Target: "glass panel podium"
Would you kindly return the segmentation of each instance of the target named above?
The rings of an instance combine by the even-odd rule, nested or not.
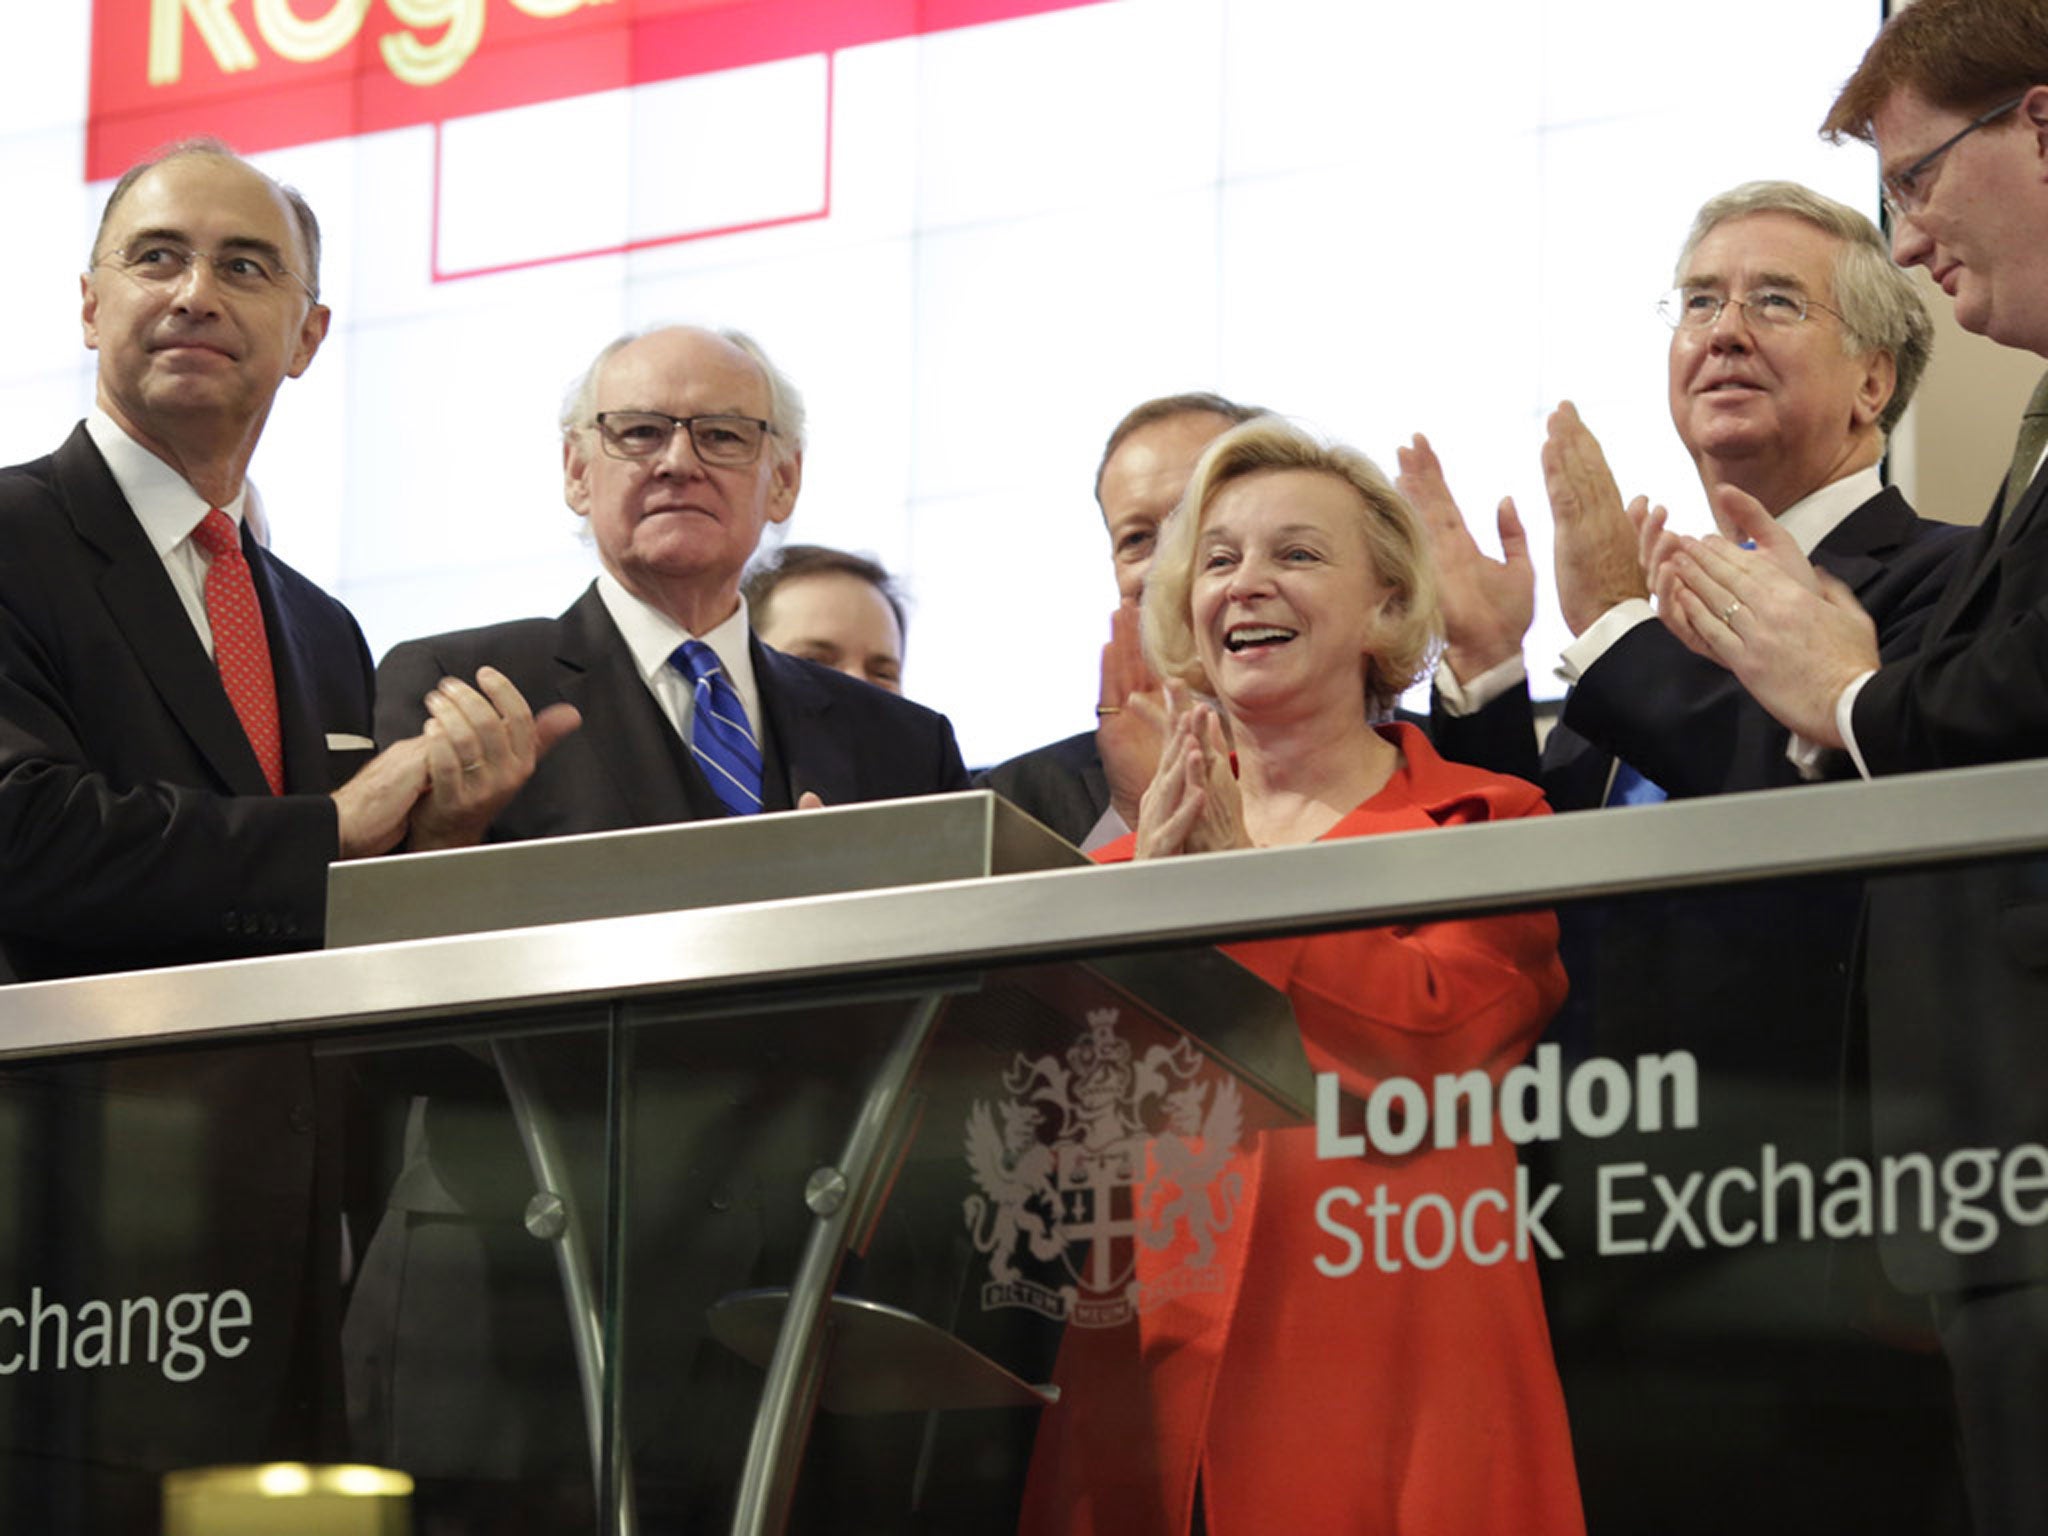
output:
[[[1244,1528],[1248,1499],[1416,1530],[1480,1529],[1485,1499],[1518,1499],[1517,1530],[2003,1529],[2048,1491],[2037,1448],[2048,1231],[2048,1065],[2033,988],[2048,966],[2048,769],[2019,767],[1098,870],[989,795],[786,817],[413,860],[336,874],[334,948],[311,955],[0,990],[0,1530],[156,1531],[166,1472],[255,1462],[369,1463],[411,1475],[414,1532],[909,1532]]]

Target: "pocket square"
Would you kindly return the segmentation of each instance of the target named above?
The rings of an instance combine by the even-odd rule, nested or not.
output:
[[[327,750],[335,751],[375,749],[374,739],[364,736],[346,733],[327,733],[325,738]]]

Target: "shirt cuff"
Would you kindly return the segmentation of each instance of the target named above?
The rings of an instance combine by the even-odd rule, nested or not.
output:
[[[1454,718],[1475,714],[1516,687],[1526,684],[1527,674],[1523,658],[1518,654],[1506,659],[1466,683],[1460,681],[1447,662],[1440,659],[1433,683],[1445,714]]]
[[[1853,728],[1853,711],[1855,703],[1864,687],[1877,674],[1874,668],[1858,676],[1844,689],[1835,704],[1835,719],[1838,732],[1860,776],[1869,780],[1873,775],[1857,743]]]
[[[1654,620],[1655,612],[1648,599],[1627,599],[1610,608],[1562,651],[1560,671],[1567,681],[1575,684],[1623,636],[1642,623]]]

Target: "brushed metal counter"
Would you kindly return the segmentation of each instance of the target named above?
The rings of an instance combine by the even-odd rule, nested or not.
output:
[[[827,977],[848,978],[1427,918],[1633,892],[1937,863],[2048,850],[2048,763],[2027,763],[1412,834],[1095,869],[1051,870],[672,911],[0,989],[0,1055],[17,1057],[220,1034],[373,1024],[657,992],[710,994]],[[795,817],[865,816],[902,806],[791,814]],[[945,798],[994,804],[993,794]]]

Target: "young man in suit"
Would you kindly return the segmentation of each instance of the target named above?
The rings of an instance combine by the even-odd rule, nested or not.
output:
[[[1912,651],[1894,655],[1881,645],[1870,614],[1799,566],[1752,501],[1730,494],[1718,510],[1751,551],[1724,540],[1669,541],[1656,552],[1662,617],[1689,645],[1726,666],[1779,722],[1866,776],[2038,757],[2048,750],[2048,482],[2041,470],[2044,401],[2039,394],[1988,518],[1955,567]],[[1896,261],[1926,267],[1966,329],[2048,358],[2048,13],[2034,0],[1921,0],[1891,17],[1834,103],[1823,131],[1870,141],[1878,151]],[[1942,1159],[2048,1143],[2048,985],[2041,936],[2048,926],[2048,876],[2038,859],[1873,880],[1864,953],[1874,1145],[1879,1153],[1919,1152]],[[1903,1290],[1928,1296],[1956,1384],[1971,1502],[1982,1530],[2048,1532],[2048,1483],[2037,1452],[2048,1439],[2048,1224],[2006,1221],[1982,1239],[1956,1243],[1914,1228],[1880,1240],[1887,1273]]]
[[[868,556],[811,544],[785,544],[749,571],[742,588],[756,633],[773,649],[818,663],[900,695],[907,629],[903,595],[885,568]]]

